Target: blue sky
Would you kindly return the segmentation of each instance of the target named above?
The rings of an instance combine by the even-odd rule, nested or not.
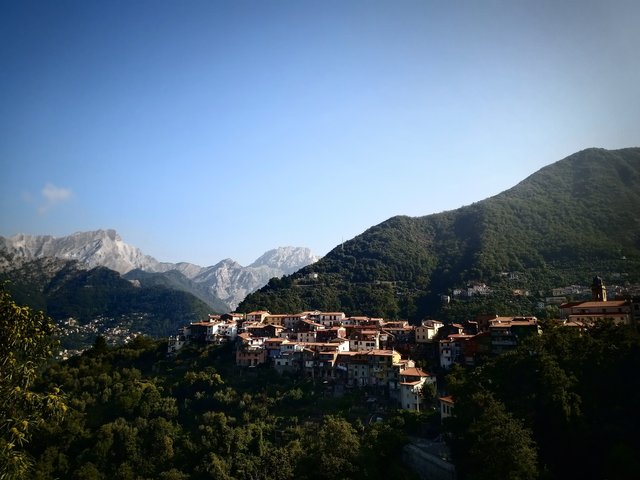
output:
[[[318,255],[396,214],[419,216],[456,208],[504,191],[544,166],[587,147],[640,147],[640,2],[631,1],[267,1],[4,1],[0,10],[0,236],[20,233],[62,235],[101,228],[115,228],[125,241],[162,261],[188,261],[206,266],[228,257],[248,265],[266,250],[283,245],[308,246]]]

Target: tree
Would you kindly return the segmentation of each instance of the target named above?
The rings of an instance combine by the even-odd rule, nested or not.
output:
[[[38,392],[33,390],[33,385],[40,369],[52,355],[52,335],[55,324],[42,312],[36,312],[27,307],[18,306],[5,289],[5,285],[0,285],[0,479],[24,478],[27,474],[32,463],[23,448],[29,440],[34,430],[47,418],[60,415],[66,410],[59,391],[55,388],[48,392]]]
[[[108,347],[107,348],[107,343],[105,337],[101,335],[98,335],[95,340],[94,343],[93,348],[93,352],[96,354],[102,354],[106,352]]]
[[[358,472],[356,463],[360,448],[360,441],[357,433],[348,421],[340,417],[328,415],[324,418],[319,428],[308,432],[306,457],[299,464],[303,470],[301,477],[309,480],[318,479],[348,479],[358,477]]]
[[[452,432],[458,439],[454,453],[461,477],[471,480],[486,480],[500,478],[506,478],[516,480],[534,480],[538,475],[536,445],[529,430],[524,427],[522,422],[514,417],[507,411],[502,403],[497,400],[488,392],[478,392],[463,401],[456,401],[456,416],[450,424]]]
[[[427,407],[430,407],[434,405],[436,401],[436,394],[437,392],[435,384],[430,382],[425,382],[422,386],[420,391],[420,395]]]

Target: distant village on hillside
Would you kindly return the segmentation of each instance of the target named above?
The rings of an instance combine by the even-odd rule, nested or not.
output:
[[[431,399],[424,394],[426,385],[433,385],[432,395],[440,393],[440,409],[443,418],[451,414],[454,401],[437,387],[436,373],[449,370],[454,365],[474,366],[486,358],[514,349],[526,336],[542,334],[537,317],[505,317],[486,315],[462,322],[449,324],[433,319],[424,320],[418,325],[410,325],[408,321],[386,321],[382,318],[348,316],[343,312],[308,311],[297,313],[274,314],[267,311],[254,311],[246,314],[236,313],[212,315],[205,321],[191,323],[180,328],[178,334],[168,338],[168,353],[173,354],[188,344],[214,344],[235,343],[235,362],[239,367],[253,368],[263,365],[279,372],[294,372],[321,381],[334,388],[374,387],[383,391],[402,409],[421,411]],[[582,329],[598,321],[607,320],[617,324],[640,324],[640,303],[630,300],[608,300],[607,290],[600,277],[594,277],[591,287],[591,298],[585,301],[565,302],[560,305],[560,318],[554,321],[568,328]],[[416,366],[418,358],[435,368],[430,372]]]

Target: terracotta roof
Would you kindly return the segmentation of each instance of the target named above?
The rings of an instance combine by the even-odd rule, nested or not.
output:
[[[438,320],[427,320],[423,321],[423,326],[432,326],[436,323],[443,325],[443,322]]]
[[[385,356],[392,355],[396,352],[393,350],[377,350],[373,349],[366,352],[368,355],[381,356]]]
[[[452,340],[463,339],[467,339],[472,337],[475,335],[463,334],[451,334],[447,336],[449,337],[448,338]]]
[[[308,319],[304,319],[300,321],[303,322],[303,323],[315,326],[323,327],[325,326],[321,324]]]
[[[337,346],[333,343],[313,342],[293,341],[290,343],[296,344],[302,346],[314,346],[335,347]]]
[[[496,319],[490,321],[489,328],[494,328],[514,326],[531,325],[537,325],[537,319],[534,317],[499,317]]]
[[[529,316],[525,317],[521,316],[500,316],[502,317],[497,317],[488,321],[493,322],[500,322],[521,321],[532,321],[537,320],[537,318],[533,316]]]
[[[261,328],[265,326],[265,325],[259,322],[247,321],[243,323],[245,329],[246,328],[257,327]]]
[[[339,356],[352,356],[361,355],[362,353],[363,352],[351,351],[341,351],[343,352],[339,352]]]
[[[421,369],[416,367],[411,367],[413,368],[408,368],[400,372],[401,377],[402,376],[419,377],[427,377],[431,376],[430,374]]]
[[[569,308],[573,307],[582,303],[585,303],[582,301],[571,301],[573,302],[568,302],[561,304],[560,304],[559,308]]]
[[[620,307],[629,305],[629,302],[625,300],[619,300],[617,301],[605,301],[607,302],[599,301],[589,301],[580,303],[574,306],[576,308],[591,308]]]

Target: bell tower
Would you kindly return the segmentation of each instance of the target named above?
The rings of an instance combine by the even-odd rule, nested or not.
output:
[[[595,276],[593,280],[591,288],[592,290],[592,301],[596,301],[605,302],[607,301],[607,297],[606,288],[602,280],[599,276]]]

